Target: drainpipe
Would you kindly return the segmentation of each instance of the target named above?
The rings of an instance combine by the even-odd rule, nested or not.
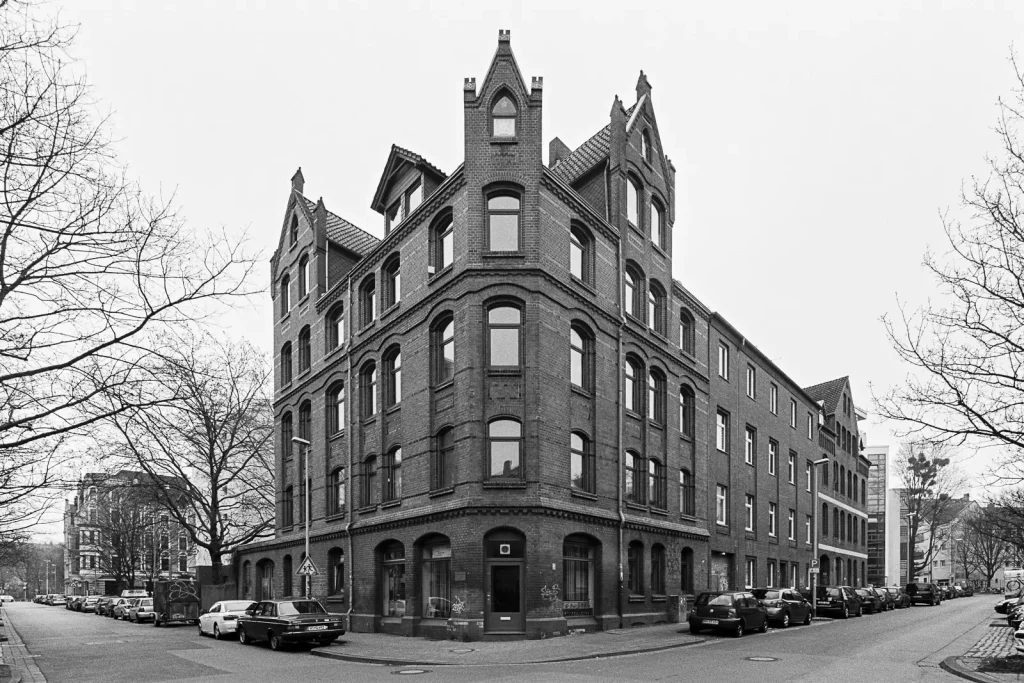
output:
[[[353,456],[354,443],[353,412],[352,350],[351,345],[347,351],[346,400],[345,408],[346,412],[346,427],[348,435],[347,477],[345,485],[347,490],[347,516],[345,530],[347,545],[347,560],[348,586],[347,595],[349,607],[346,613],[346,628],[351,632],[351,618],[354,602],[354,556],[353,543],[350,531],[353,523],[353,501],[354,493],[352,483],[354,479]],[[352,278],[350,272],[346,302],[346,313],[350,322],[356,320],[352,308]],[[352,325],[346,325],[346,332],[351,340]]]
[[[623,600],[623,542],[625,518],[623,507],[623,466],[624,426],[622,412],[623,370],[625,362],[623,348],[623,327],[625,323],[623,301],[623,285],[622,278],[625,267],[621,236],[617,244],[618,269],[617,300],[619,319],[617,330],[617,356],[618,360],[617,377],[617,414],[617,509],[619,518],[617,551],[618,555],[618,596],[617,605],[621,628],[623,624],[624,611]],[[611,184],[608,165],[606,165],[605,173],[607,186],[606,197],[606,217],[609,210]]]

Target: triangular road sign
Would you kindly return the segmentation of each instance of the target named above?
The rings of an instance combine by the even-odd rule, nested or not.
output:
[[[306,575],[311,576],[319,573],[310,556],[307,556],[302,562],[296,572],[296,575]]]

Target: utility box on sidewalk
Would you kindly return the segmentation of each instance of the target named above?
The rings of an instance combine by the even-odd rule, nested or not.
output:
[[[669,619],[669,623],[685,623],[688,619],[688,603],[685,595],[670,595],[668,599]]]

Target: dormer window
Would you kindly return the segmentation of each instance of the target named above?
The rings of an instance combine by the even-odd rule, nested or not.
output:
[[[516,137],[516,118],[517,110],[515,104],[509,96],[505,95],[498,99],[492,109],[492,120],[493,124],[492,133],[494,137]]]
[[[413,186],[404,191],[402,195],[389,207],[386,213],[386,232],[389,232],[399,224],[422,203],[423,195],[422,184],[418,179]]]

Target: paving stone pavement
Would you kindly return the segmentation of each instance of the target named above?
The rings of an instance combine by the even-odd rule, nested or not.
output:
[[[963,657],[977,658],[996,657],[1005,657],[1015,654],[1013,635],[1013,630],[1007,626],[1005,620],[994,620],[990,626],[989,632],[982,637],[972,648],[965,653]]]

